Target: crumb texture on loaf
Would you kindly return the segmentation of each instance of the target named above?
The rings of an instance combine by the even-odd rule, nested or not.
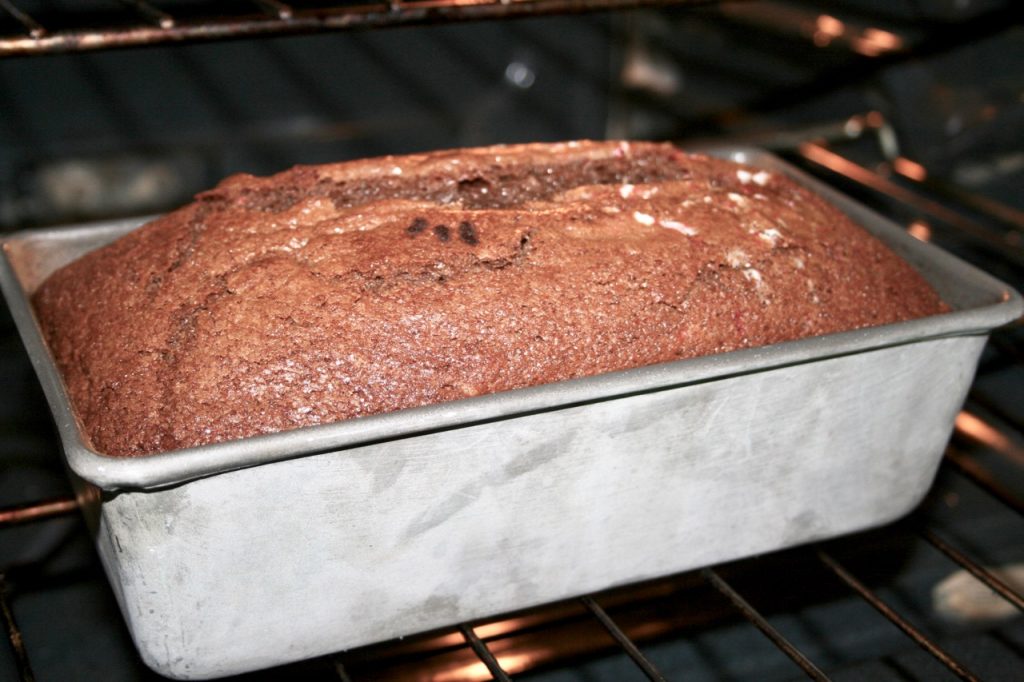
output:
[[[33,296],[37,314],[91,444],[98,451],[115,456],[153,453],[605,372],[935,314],[946,308],[918,273],[822,199],[779,174],[649,143],[580,142],[491,147],[296,168],[271,177],[232,176],[190,204],[55,272]]]

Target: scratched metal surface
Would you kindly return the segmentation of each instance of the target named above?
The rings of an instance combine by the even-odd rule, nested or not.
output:
[[[98,540],[101,554],[143,657],[158,671],[174,677],[222,675],[347,648],[878,525],[908,512],[928,490],[984,340],[974,336],[937,340],[390,442],[247,468],[157,491],[123,492],[102,504]]]

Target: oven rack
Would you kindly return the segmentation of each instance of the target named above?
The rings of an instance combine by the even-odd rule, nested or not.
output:
[[[0,57],[67,52],[78,52],[147,45],[287,35],[331,31],[567,14],[666,6],[699,6],[717,4],[718,0],[398,0],[313,3],[313,7],[303,7],[307,3],[276,0],[246,0],[227,4],[236,12],[225,15],[224,3],[207,2],[197,13],[195,8],[180,14],[156,1],[138,0],[108,0],[79,13],[65,13],[52,17],[30,13],[17,4],[19,0],[0,0],[0,19],[8,19],[9,29],[0,28]]]
[[[428,657],[446,657],[448,669],[464,672],[452,680],[512,680],[522,660],[510,648],[517,638],[547,639],[560,624],[584,619],[608,633],[611,642],[582,653],[591,656],[616,651],[628,657],[640,674],[650,680],[669,680],[642,650],[642,645],[662,633],[638,626],[627,610],[631,601],[660,599],[670,592],[702,590],[720,594],[726,605],[701,614],[708,600],[697,600],[692,612],[679,616],[687,629],[738,618],[749,623],[794,664],[793,670],[815,680],[831,680],[813,655],[797,646],[772,620],[777,604],[760,589],[750,589],[751,576],[765,572],[775,559],[767,556],[711,567],[646,584],[582,597],[572,603],[560,603],[482,623],[463,623],[444,631],[341,653],[300,666],[344,682],[358,682],[365,679],[404,679],[404,673]],[[820,142],[807,142],[798,147],[793,160],[839,184],[850,183],[879,197],[895,213],[916,218],[908,221],[911,232],[920,238],[956,237],[996,258],[1020,259],[1019,239],[1024,227],[1012,211],[990,211],[991,204],[979,199],[967,205],[993,219],[985,227],[948,207],[953,204],[930,200],[926,191],[927,172],[907,172],[909,160],[893,157],[880,172],[854,162]],[[973,388],[945,456],[940,477],[953,476],[980,490],[1019,521],[1024,521],[1024,494],[1000,479],[1001,466],[1024,470],[1024,457],[1018,443],[1024,430],[1021,418]],[[832,577],[842,589],[866,603],[954,677],[965,680],[982,680],[963,659],[882,593],[863,572],[856,556],[867,541],[864,534],[787,551],[779,561],[811,565]],[[952,567],[962,568],[1020,612],[1024,612],[1024,594],[994,573],[979,556],[973,556],[971,543],[954,538],[919,511],[906,520],[876,533],[900,535],[931,547],[945,557]],[[71,496],[0,508],[0,529],[75,514],[79,504]],[[13,595],[0,564],[0,608],[17,668],[23,682],[35,679],[31,663],[31,643],[25,641],[14,616]],[[979,372],[1024,366],[1020,322],[995,332]],[[399,671],[391,678],[360,674],[383,666]],[[552,665],[540,654],[528,660],[534,665]],[[931,497],[949,493],[938,490]]]

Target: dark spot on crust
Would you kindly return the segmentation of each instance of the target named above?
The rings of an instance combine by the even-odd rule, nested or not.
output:
[[[428,226],[427,220],[421,217],[417,217],[406,229],[406,232],[411,235],[415,235],[424,231]]]
[[[474,227],[469,221],[462,221],[459,226],[458,230],[460,239],[467,244],[471,245],[475,245],[479,243],[478,236]]]
[[[230,204],[226,195],[213,191],[198,195],[194,219],[201,221],[212,214],[226,210]]]
[[[343,209],[352,206],[353,202],[351,196],[351,192],[343,188],[340,187],[335,189],[330,190],[327,194],[336,209]]]
[[[490,184],[487,180],[478,176],[477,177],[462,179],[458,181],[458,187],[460,192],[478,191],[482,189],[489,188]]]
[[[450,230],[447,226],[443,225],[437,225],[432,229],[437,238],[442,242],[448,242],[450,239]]]
[[[493,200],[489,197],[491,184],[485,178],[477,176],[478,177],[466,178],[458,181],[457,186],[458,199],[465,205],[469,207],[486,207],[493,204]]]
[[[300,190],[295,187],[284,187],[268,190],[264,189],[258,190],[243,190],[243,201],[246,209],[264,212],[276,213],[291,209],[300,199]]]
[[[146,289],[147,294],[152,295],[158,291],[163,281],[163,276],[159,274],[153,273],[149,278],[147,282]]]

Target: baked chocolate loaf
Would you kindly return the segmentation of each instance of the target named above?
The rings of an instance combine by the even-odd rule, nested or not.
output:
[[[235,175],[186,206],[55,272],[34,295],[35,309],[93,449],[113,456],[153,453],[627,368],[940,313],[947,308],[914,270],[825,201],[781,175],[650,143],[581,142],[481,148],[295,168],[269,178]]]

